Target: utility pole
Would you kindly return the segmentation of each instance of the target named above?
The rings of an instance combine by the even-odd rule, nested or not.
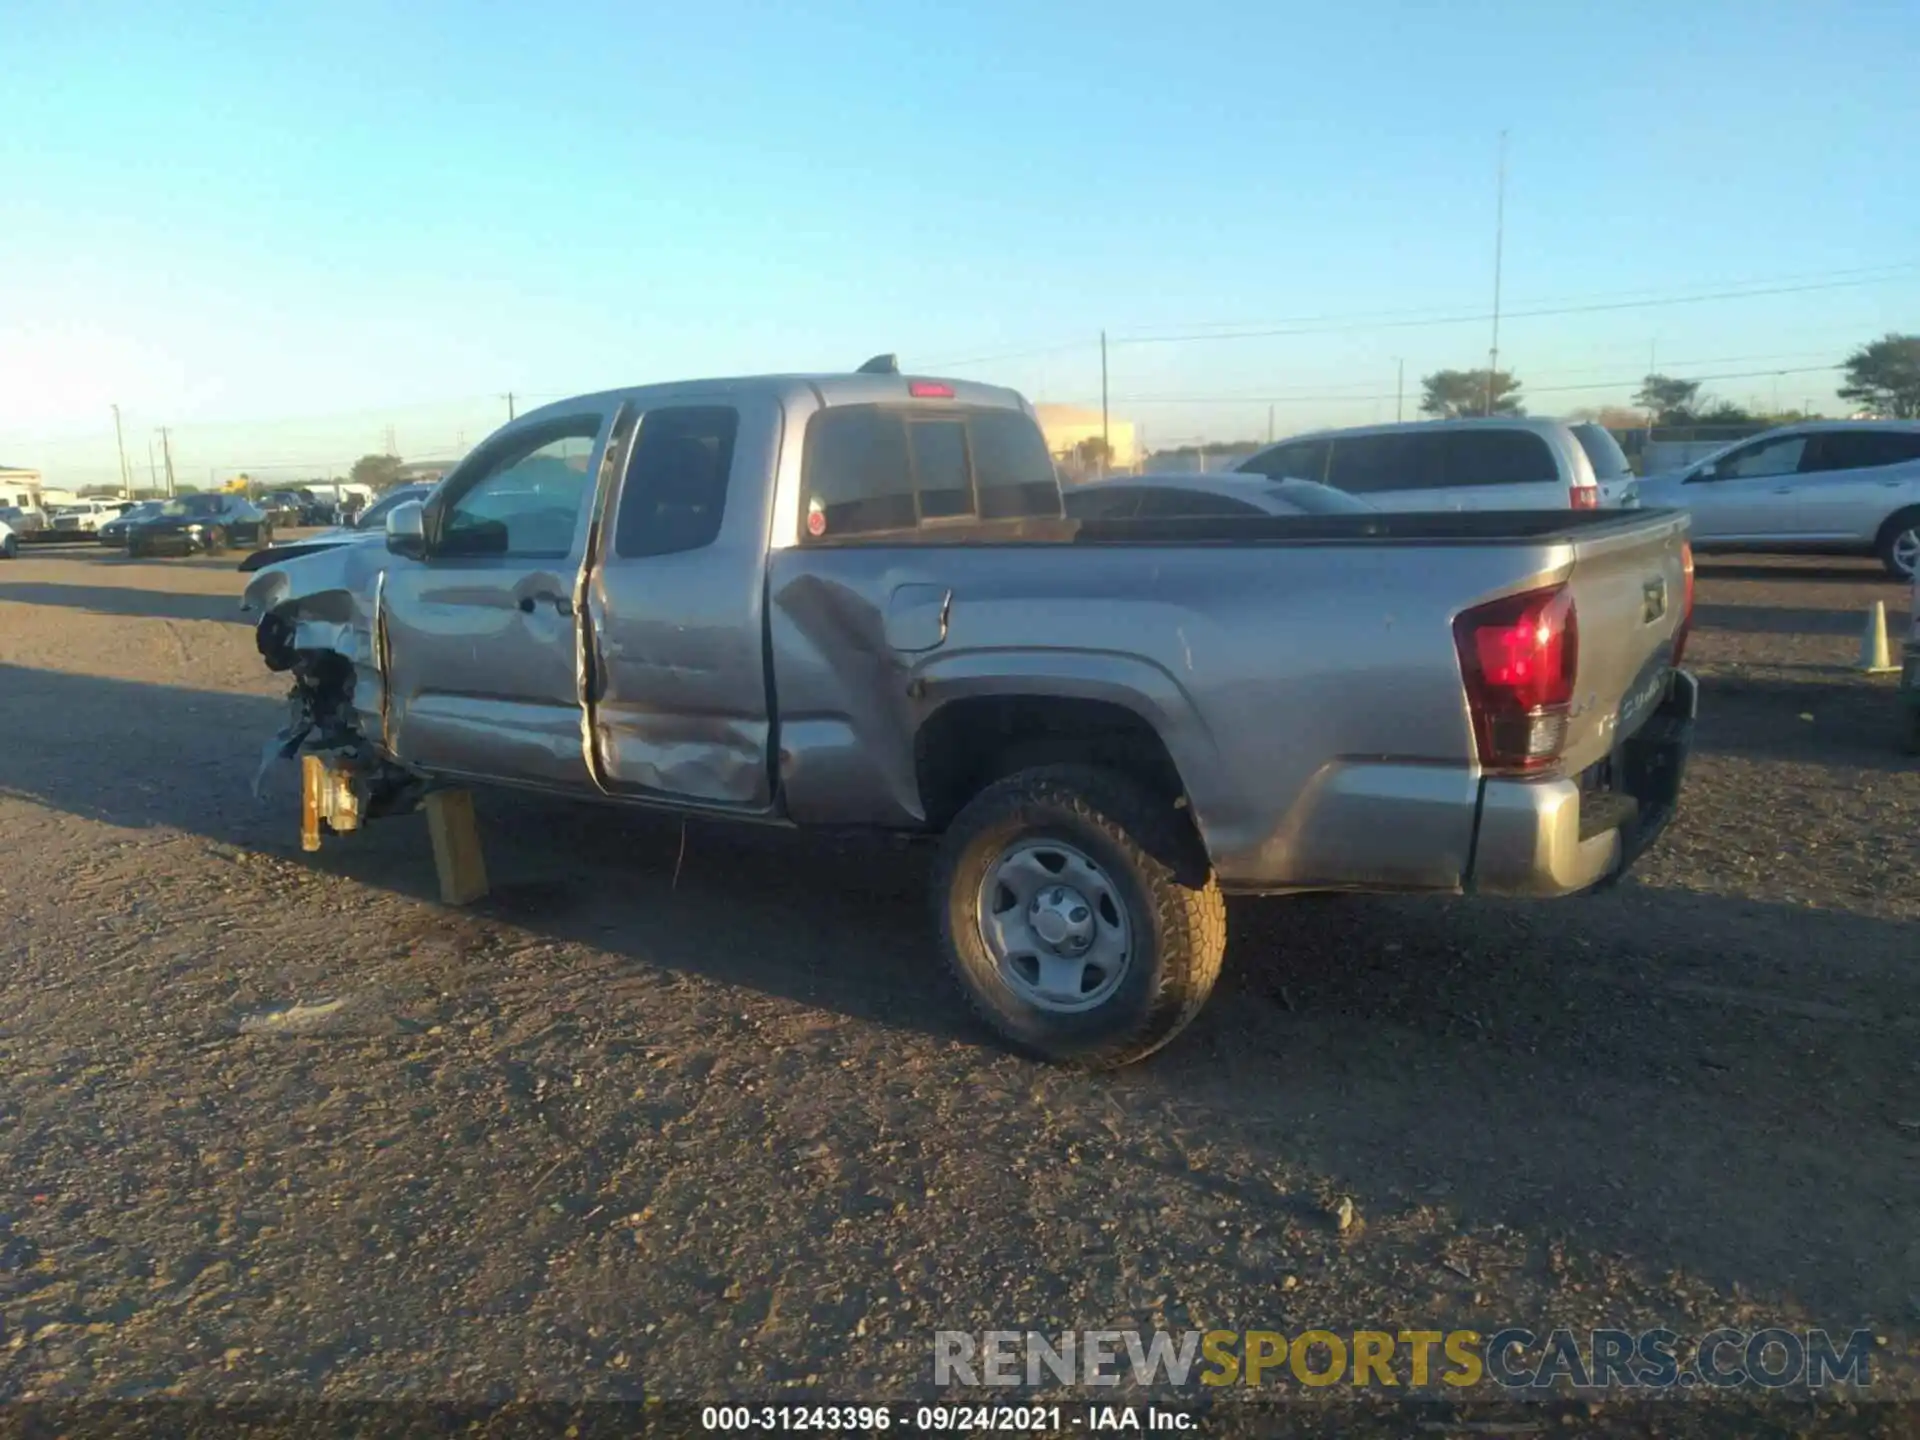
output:
[[[516,418],[515,405],[515,396],[514,392],[507,392],[501,397],[506,401],[510,423]]]
[[[1404,358],[1396,359],[1396,423],[1403,421]]]
[[[384,442],[385,446],[384,453],[390,456],[398,456],[397,445],[394,427],[390,424],[386,428],[384,434]]]
[[[1506,160],[1507,130],[1500,131],[1496,211],[1496,238],[1490,355],[1486,389],[1485,413],[1491,417],[1493,410],[1495,377],[1498,371],[1499,333],[1504,226],[1504,194],[1506,179]]]
[[[128,494],[130,486],[130,473],[125,453],[120,408],[116,403],[111,406],[115,420],[116,436],[116,443],[119,459],[121,486],[121,492],[124,497]]]
[[[1100,336],[1103,458],[1101,474],[1105,474],[1108,460],[1111,456],[1109,420],[1108,361],[1106,332],[1102,329]]]
[[[1267,422],[1267,441],[1270,445],[1275,440],[1275,407],[1271,402],[1268,407]]]
[[[176,480],[170,448],[170,427],[159,427],[157,432],[161,436],[166,482],[166,493],[170,498],[176,494]]]
[[[149,463],[149,494],[158,495],[159,491],[159,485],[152,441],[150,436],[147,444]]]

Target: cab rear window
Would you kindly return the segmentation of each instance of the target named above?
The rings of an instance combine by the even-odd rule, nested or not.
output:
[[[804,536],[813,540],[905,530],[953,522],[1060,517],[1060,495],[1052,463],[1037,425],[1019,410],[869,406],[834,407],[814,416],[809,427],[803,468]]]

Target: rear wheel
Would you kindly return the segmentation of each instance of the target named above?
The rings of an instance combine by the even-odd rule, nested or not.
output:
[[[1198,1012],[1217,980],[1225,948],[1225,904],[1185,813],[1118,773],[1063,764],[1021,771],[985,789],[960,813],[944,837],[934,879],[935,909],[950,966],[976,1013],[1016,1048],[1049,1061],[1087,1068],[1112,1068],[1140,1060],[1173,1039]]]
[[[3,538],[0,538],[0,558],[11,559],[17,558],[19,550],[19,541],[16,535],[10,533]]]
[[[1885,567],[1896,579],[1912,581],[1920,569],[1920,508],[1910,508],[1891,517],[1882,528],[1876,551]]]
[[[227,546],[227,533],[223,528],[216,526],[206,531],[203,543],[205,552],[209,556],[222,554]]]

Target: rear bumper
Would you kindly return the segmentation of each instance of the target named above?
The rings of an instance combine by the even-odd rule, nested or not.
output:
[[[1473,860],[1466,888],[1482,894],[1554,898],[1615,884],[1658,839],[1676,811],[1697,715],[1698,683],[1689,672],[1675,670],[1666,700],[1612,761],[1608,786],[1599,790],[1572,779],[1537,781],[1492,779],[1483,783]]]

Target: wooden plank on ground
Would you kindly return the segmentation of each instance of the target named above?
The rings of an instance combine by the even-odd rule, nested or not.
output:
[[[302,806],[301,837],[302,851],[317,852],[321,847],[320,801],[326,781],[325,769],[319,757],[310,754],[302,756]]]
[[[439,790],[431,792],[424,801],[442,903],[452,906],[465,906],[485,896],[489,888],[472,796],[466,790]]]

